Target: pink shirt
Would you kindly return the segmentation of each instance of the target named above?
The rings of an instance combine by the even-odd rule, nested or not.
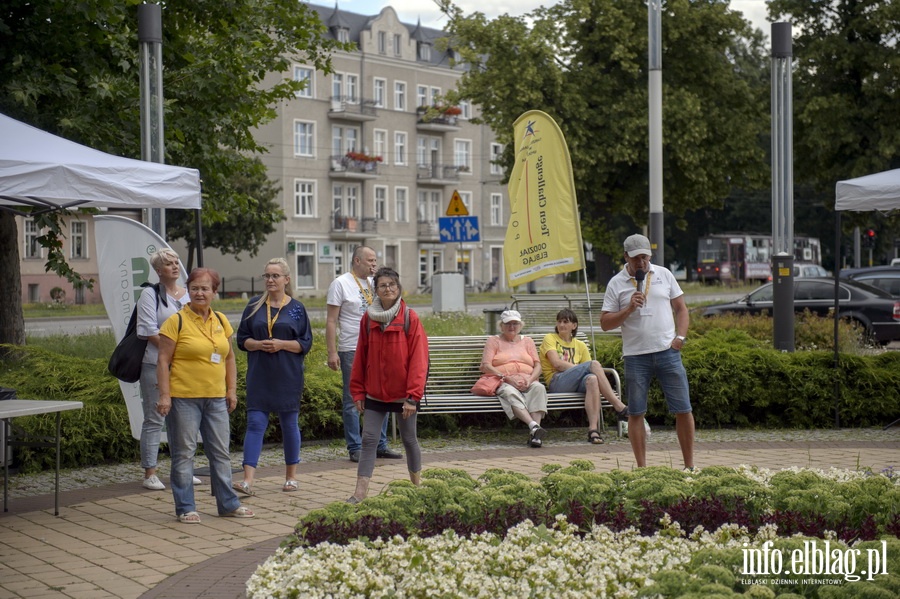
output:
[[[533,371],[535,365],[539,364],[539,359],[536,347],[533,340],[526,336],[520,336],[515,342],[509,342],[498,336],[492,336],[487,339],[484,350],[482,362],[487,363],[503,372],[517,372],[529,374]],[[521,366],[517,368],[504,368],[504,366],[515,362]]]

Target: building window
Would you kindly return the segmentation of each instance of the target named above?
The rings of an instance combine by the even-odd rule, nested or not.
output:
[[[344,87],[343,80],[343,74],[339,73],[334,73],[332,76],[332,99],[340,101],[344,100],[343,99],[343,91]]]
[[[397,187],[395,190],[395,220],[398,222],[408,222],[408,189],[404,187]]]
[[[373,98],[377,107],[382,108],[386,107],[386,80],[384,79],[374,78],[374,85]]]
[[[386,32],[380,30],[377,35],[378,52],[381,54],[386,54]]]
[[[315,123],[311,122],[294,121],[294,152],[295,156],[314,157],[315,139]]]
[[[40,303],[40,289],[39,284],[28,284],[28,303]]]
[[[502,162],[501,164],[503,149],[503,144],[491,143],[490,151],[491,153],[490,175],[502,175],[503,171]]]
[[[416,103],[417,107],[424,107],[428,105],[428,86],[418,85],[416,89],[417,90],[416,97]]]
[[[359,102],[359,97],[358,76],[354,74],[348,74],[346,77],[346,90],[347,102],[355,104]]]
[[[470,173],[472,168],[471,157],[471,141],[467,140],[454,140],[454,165],[458,168],[460,172],[465,172]]]
[[[359,212],[359,186],[347,186],[347,216],[354,218],[358,218]]]
[[[345,28],[339,28],[337,31],[337,38],[339,42],[344,43],[348,43],[350,40],[349,30]]]
[[[315,181],[301,180],[294,180],[294,217],[313,217],[315,212]]]
[[[502,194],[498,193],[492,193],[490,196],[490,224],[493,226],[498,226],[502,225]]]
[[[395,164],[400,165],[407,165],[407,134],[404,132],[395,132],[394,147]]]
[[[430,87],[430,101],[431,105],[435,105],[435,106],[440,104],[441,88],[437,87]]]
[[[298,288],[315,288],[315,275],[316,247],[315,243],[296,243],[296,271],[295,286]]]
[[[33,218],[26,218],[24,221],[24,249],[23,254],[25,258],[42,258],[42,248],[38,240],[40,233],[36,223]]]
[[[405,111],[406,107],[406,86],[405,82],[396,81],[395,84],[395,109],[401,111]]]
[[[333,201],[332,215],[333,217],[333,226],[338,229],[337,224],[341,221],[337,220],[344,216],[343,201],[343,185],[333,185],[332,191]]]
[[[400,57],[402,54],[402,38],[401,34],[393,34],[393,52],[395,56]]]
[[[373,137],[374,155],[382,158],[383,163],[387,161],[387,130],[375,129],[373,132]]]
[[[314,73],[313,69],[303,66],[294,66],[294,80],[300,82],[304,83],[304,87],[296,92],[296,97],[305,98],[314,98],[314,91],[313,87],[314,79],[313,75]]]
[[[376,221],[388,221],[387,212],[387,187],[383,186],[375,186],[374,191],[374,213]]]
[[[72,221],[70,224],[70,257],[77,259],[87,257],[86,250],[86,223],[83,221]]]
[[[419,56],[420,60],[425,61],[431,61],[431,44],[422,42],[424,43],[419,43]]]
[[[459,193],[460,197],[470,215],[473,213],[472,201],[473,195],[471,191],[460,191]]]
[[[460,118],[465,119],[471,119],[471,103],[465,100],[461,100],[459,104],[461,111]]]

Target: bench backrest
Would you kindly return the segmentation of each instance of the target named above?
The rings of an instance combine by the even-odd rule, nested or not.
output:
[[[579,333],[588,333],[592,320],[595,332],[599,334],[603,332],[600,326],[600,318],[602,307],[603,294],[595,293],[590,294],[590,313],[588,309],[588,299],[585,294],[573,293],[569,294],[512,294],[513,301],[511,307],[519,312],[522,316],[524,324],[523,330],[529,334],[542,334],[553,331],[556,323],[556,316],[561,309],[568,308],[575,312],[579,320]]]

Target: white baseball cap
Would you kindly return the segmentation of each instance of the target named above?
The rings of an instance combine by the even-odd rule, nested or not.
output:
[[[501,315],[500,319],[503,324],[516,321],[518,322],[522,322],[522,318],[520,313],[515,310],[505,310]]]
[[[629,257],[635,257],[639,255],[652,255],[651,245],[647,237],[639,234],[635,234],[628,237],[624,242],[624,250]]]

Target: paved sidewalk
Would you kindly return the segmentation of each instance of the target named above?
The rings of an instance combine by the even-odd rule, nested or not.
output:
[[[53,493],[29,494],[30,487],[15,479],[16,494],[10,497],[9,512],[0,515],[0,598],[199,598],[231,599],[244,596],[245,582],[259,564],[271,555],[302,514],[331,502],[345,500],[355,487],[356,466],[333,450],[317,461],[305,461],[300,467],[300,490],[294,493],[282,493],[283,466],[271,465],[259,468],[255,496],[242,500],[258,514],[255,519],[239,520],[215,517],[215,504],[206,484],[195,489],[202,524],[185,526],[175,520],[171,492],[150,492],[140,488],[135,465],[130,465],[129,481],[71,486],[60,494],[60,517],[53,517]],[[741,432],[699,431],[695,453],[697,466],[750,464],[765,468],[806,467],[880,470],[887,467],[900,468],[900,426],[889,430]],[[633,458],[627,440],[608,439],[607,445],[593,446],[579,440],[582,430],[566,436],[551,430],[545,447],[534,451],[511,441],[486,444],[425,442],[424,468],[443,467],[462,468],[475,477],[490,468],[506,468],[538,478],[545,463],[565,464],[574,459],[591,459],[599,471],[634,468]],[[681,467],[682,459],[672,431],[654,431],[648,446],[648,464]],[[370,491],[374,495],[389,481],[407,476],[404,460],[378,460]],[[68,471],[63,477],[93,479],[81,471]],[[35,487],[43,491],[53,488],[46,485]]]

